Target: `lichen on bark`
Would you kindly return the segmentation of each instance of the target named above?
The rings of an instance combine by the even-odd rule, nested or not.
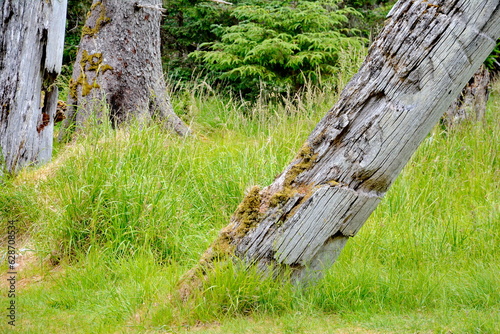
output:
[[[100,53],[89,54],[87,50],[83,50],[81,58],[79,63],[80,67],[80,74],[76,80],[70,79],[69,87],[69,91],[72,98],[76,100],[78,95],[77,90],[78,86],[83,87],[81,92],[82,96],[86,96],[90,93],[93,88],[100,88],[100,86],[97,82],[97,77],[99,73],[103,73],[109,70],[113,70],[113,67],[108,64],[102,64],[103,60],[103,55]],[[88,80],[88,76],[85,72],[96,72],[94,77],[91,84]]]
[[[96,7],[100,6],[100,10],[98,18],[97,18],[94,26],[92,29],[90,26],[86,25],[82,28],[82,37],[87,36],[88,36],[92,37],[98,33],[103,26],[111,21],[111,18],[106,16],[106,9],[100,0],[91,6],[90,10],[87,15],[87,19],[91,16]]]

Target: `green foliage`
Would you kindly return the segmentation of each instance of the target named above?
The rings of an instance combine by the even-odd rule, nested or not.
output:
[[[207,42],[216,40],[217,36],[212,31],[214,25],[230,25],[236,23],[236,19],[230,15],[230,7],[212,2],[208,1],[186,0],[164,0],[163,5],[166,10],[162,17],[161,33],[162,47],[162,55],[164,66],[168,69],[171,80],[176,81],[180,80],[187,81],[191,80],[193,75],[193,71],[198,70],[196,65],[192,59],[188,58],[188,54],[198,49],[201,44]]]
[[[201,62],[208,71],[234,91],[241,92],[246,96],[255,97],[263,86],[270,92],[281,93],[298,90],[307,82],[317,85],[325,81],[334,82],[339,70],[339,57],[344,53],[363,48],[365,40],[355,36],[359,31],[345,28],[349,16],[360,15],[353,9],[347,7],[340,9],[337,0],[325,1],[278,1],[266,2],[261,5],[241,5],[233,10],[232,15],[238,20],[238,24],[230,26],[219,26],[213,31],[221,38],[217,42],[201,44],[207,51],[194,51],[190,56]]]
[[[345,5],[360,9],[368,10],[376,8],[376,7],[385,5],[389,3],[389,4],[393,4],[396,2],[393,0],[344,0]]]
[[[346,36],[357,36],[372,37],[377,34],[390,8],[394,4],[394,0],[368,0],[326,1],[273,2],[258,0],[232,1],[234,6],[220,5],[209,1],[185,0],[164,1],[163,6],[167,11],[163,17],[161,29],[163,63],[171,80],[187,82],[204,75],[214,75],[222,82],[233,85],[232,90],[245,92],[249,96],[254,96],[259,87],[272,92],[280,92],[299,89],[306,80],[315,83],[335,80],[335,75],[339,70],[336,64],[335,53],[340,54],[345,53],[343,44]],[[86,15],[92,0],[69,0],[67,18],[63,64],[68,65],[63,68],[63,73],[70,76]],[[498,45],[485,63],[490,70],[498,71],[498,60],[500,53]],[[251,37],[258,33],[255,27],[267,30],[266,35],[256,39]],[[285,30],[299,24],[308,31]],[[283,24],[274,25],[269,16],[284,20]],[[337,11],[339,15],[325,16],[325,10],[331,12]],[[328,50],[328,45],[337,45],[337,50]],[[341,25],[328,26],[336,20],[340,21]],[[331,28],[340,34],[324,32]],[[252,44],[264,43],[254,50]],[[224,36],[225,40],[220,42],[213,42]],[[354,8],[360,12],[354,13],[348,7]],[[299,34],[305,35],[301,39],[295,36]],[[207,46],[211,55],[205,54]],[[246,43],[239,36],[249,40]],[[237,45],[229,45],[233,40]],[[191,53],[196,57],[187,57]],[[299,23],[302,18],[305,24]],[[349,47],[353,47],[351,39]]]
[[[499,39],[493,51],[492,52],[485,61],[484,63],[486,66],[490,71],[499,72],[500,70],[500,62],[499,64],[500,58],[500,39]]]
[[[16,187],[11,184],[12,179],[7,180],[3,179],[1,185],[2,191],[0,191],[0,231],[7,231],[8,222],[13,222],[16,227],[17,232],[17,236],[19,239],[24,238],[25,233],[28,233],[34,221],[36,221],[39,217],[39,209],[33,193],[27,190],[25,186],[21,185]],[[0,236],[0,242],[5,238],[6,236]],[[31,210],[26,210],[27,207],[31,207]]]
[[[352,17],[349,22],[349,27],[354,27],[362,31],[363,35],[364,36],[373,40],[378,34],[382,28],[387,15],[387,14],[395,3],[395,0],[384,0],[380,1],[374,0],[349,0],[344,2],[346,6],[351,6],[362,13],[362,16]]]
[[[65,41],[63,57],[63,64],[72,65],[76,58],[77,50],[81,36],[81,30],[85,22],[86,14],[90,8],[92,0],[68,0],[67,15],[65,37]]]

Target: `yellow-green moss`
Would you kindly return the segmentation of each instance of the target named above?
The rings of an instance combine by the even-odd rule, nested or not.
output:
[[[77,87],[80,86],[82,87],[82,96],[88,95],[93,88],[100,88],[99,84],[97,83],[95,77],[92,83],[89,83],[85,74],[86,71],[95,71],[97,76],[98,72],[103,73],[108,70],[112,70],[114,68],[108,64],[102,64],[103,60],[102,53],[89,54],[87,50],[83,50],[80,62],[80,69],[81,69],[79,77],[75,80],[71,78],[69,85],[69,92],[72,98],[75,99],[77,98]]]
[[[80,63],[83,66],[81,67],[87,69],[85,70],[93,71],[97,70],[99,66],[102,62],[102,53],[100,53],[88,54],[87,50],[83,50],[82,55],[82,57]]]
[[[285,176],[285,180],[283,185],[283,189],[279,192],[275,193],[270,199],[269,205],[272,207],[275,207],[287,201],[291,197],[295,195],[299,191],[291,186],[300,174],[312,167],[314,162],[317,157],[310,145],[307,142],[301,149],[294,160],[299,161],[291,167]]]
[[[40,95],[40,109],[44,109],[43,108],[45,104],[45,98],[46,94],[45,90],[41,90]]]
[[[295,180],[301,173],[310,168],[313,164],[317,156],[313,151],[313,150],[307,142],[300,150],[295,160],[300,160],[286,173],[284,185],[286,187],[290,187]]]
[[[254,186],[252,188],[238,207],[233,217],[234,222],[238,225],[235,229],[232,228],[232,224],[223,229],[217,238],[203,255],[199,264],[202,268],[209,267],[215,261],[219,262],[224,260],[234,253],[235,248],[234,241],[235,239],[244,237],[248,231],[256,225],[260,216],[260,211],[261,200],[260,187]]]
[[[101,1],[97,1],[97,2],[92,4],[90,8],[90,11],[94,10],[97,6],[101,6],[102,4],[102,2]]]
[[[228,256],[234,253],[235,246],[232,243],[232,239],[226,231],[222,231],[219,235],[217,239],[213,242],[209,248],[203,255],[201,259],[200,264],[203,268],[204,267],[208,266],[215,261],[221,261],[227,259]]]
[[[102,5],[101,1],[94,3],[91,7],[89,12],[87,15],[87,19],[89,18],[93,10],[95,10],[97,6],[101,6],[99,16],[96,21],[95,26],[92,28],[88,26],[84,26],[82,29],[82,37],[87,36],[93,37],[94,35],[98,33],[103,26],[111,21],[111,18],[107,17],[106,14],[106,10],[104,6],[105,5]]]
[[[297,191],[290,188],[291,187],[286,187],[281,191],[277,192],[271,196],[269,203],[270,208],[271,207],[275,207],[282,203],[286,202],[289,198],[296,194]]]
[[[99,74],[99,72],[103,73],[108,70],[112,70],[114,69],[111,65],[107,64],[100,64],[102,65],[98,67],[97,71]]]
[[[239,237],[243,237],[249,230],[255,226],[260,216],[260,208],[262,200],[262,197],[260,193],[260,187],[254,186],[248,193],[242,202],[238,207],[234,215],[234,219],[239,222],[239,225],[235,232],[235,236]]]

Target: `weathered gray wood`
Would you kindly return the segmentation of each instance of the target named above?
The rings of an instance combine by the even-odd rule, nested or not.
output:
[[[321,275],[322,270],[333,263],[349,238],[355,236],[416,149],[469,79],[495,46],[495,42],[500,35],[500,21],[499,0],[474,1],[470,0],[425,0],[419,1],[399,1],[390,12],[385,27],[373,44],[363,65],[345,88],[337,103],[318,124],[297,156],[277,179],[269,186],[263,189],[253,188],[241,203],[229,224],[203,256],[200,267],[206,267],[218,259],[235,256],[266,271],[270,268],[279,273],[283,268],[292,268],[295,279],[304,281]]]
[[[476,72],[451,105],[444,114],[442,121],[446,127],[452,127],[464,120],[468,119],[478,121],[483,119],[486,111],[486,106],[489,96],[489,88],[491,77],[489,70],[483,65]]]
[[[84,127],[90,115],[94,113],[96,117],[110,117],[113,124],[118,124],[132,118],[147,119],[154,117],[165,122],[167,126],[181,135],[189,134],[189,128],[175,115],[168,96],[162,70],[160,47],[160,34],[161,0],[94,0],[84,26],[70,85],[67,116],[61,138],[71,132],[74,127]],[[101,115],[104,102],[109,106],[110,115]]]
[[[54,83],[61,69],[64,38],[67,0],[3,0],[0,5],[0,144],[2,152],[3,168],[12,173],[29,164],[46,162],[51,158],[53,134],[53,118],[56,108],[58,91]]]

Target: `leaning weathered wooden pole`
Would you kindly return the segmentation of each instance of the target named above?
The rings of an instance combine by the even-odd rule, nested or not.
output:
[[[53,121],[57,103],[58,91],[55,80],[61,69],[64,38],[67,0],[48,1],[42,0],[1,0],[0,5],[0,159],[0,172],[5,169],[9,172],[14,172],[20,168],[32,163],[46,162],[52,157]]]
[[[500,21],[499,0],[423,0],[419,1],[399,1],[390,12],[385,27],[370,49],[364,64],[344,90],[338,102],[316,127],[294,160],[271,185],[263,189],[255,187],[250,191],[218,238],[206,252],[198,268],[209,271],[210,263],[222,258],[237,257],[264,270],[290,268],[296,280],[303,281],[320,276],[322,270],[333,263],[349,238],[355,236],[419,145],[493,48],[500,35]]]

